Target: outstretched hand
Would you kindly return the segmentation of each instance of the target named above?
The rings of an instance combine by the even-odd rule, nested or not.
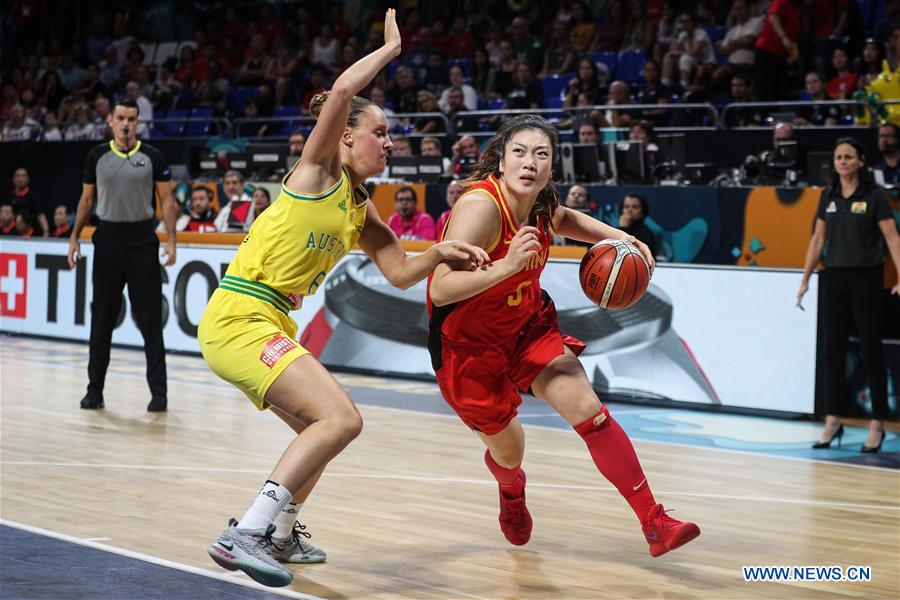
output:
[[[395,42],[399,45],[400,43],[400,35],[398,26],[396,20],[396,13],[395,9],[391,8],[386,11],[384,26],[384,36],[385,46]]]
[[[438,255],[440,262],[445,262],[452,263],[452,267],[456,270],[473,270],[482,266],[490,261],[489,255],[484,249],[464,241],[455,240],[451,240],[434,244],[433,248]]]

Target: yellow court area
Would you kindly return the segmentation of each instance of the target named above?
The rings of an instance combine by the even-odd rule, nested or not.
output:
[[[339,376],[359,404],[366,424],[362,436],[331,464],[299,516],[313,534],[312,542],[329,552],[325,565],[293,565],[294,583],[271,594],[326,598],[670,598],[900,598],[900,516],[898,476],[894,471],[638,441],[634,443],[657,498],[680,519],[697,521],[703,533],[697,540],[658,559],[650,558],[637,521],[619,495],[596,471],[581,439],[571,431],[527,427],[528,504],[536,525],[531,542],[522,548],[510,546],[498,531],[496,486],[482,463],[483,446],[455,417],[365,405],[369,396],[436,396],[435,385],[355,376]],[[261,414],[238,392],[214,377],[199,357],[169,356],[169,414],[152,415],[143,411],[149,396],[143,376],[143,353],[115,348],[105,394],[106,410],[97,412],[78,409],[85,382],[86,346],[5,337],[2,341],[0,500],[3,521],[27,525],[171,563],[232,581],[249,579],[217,569],[205,552],[232,515],[239,518],[291,436],[289,430],[273,414]],[[742,565],[871,565],[872,582],[745,583]]]

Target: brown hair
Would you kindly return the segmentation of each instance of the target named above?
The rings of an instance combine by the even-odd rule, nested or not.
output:
[[[371,100],[357,96],[353,96],[350,102],[350,107],[348,115],[348,126],[355,129],[359,123],[359,116],[370,106],[375,106]],[[310,102],[309,108],[309,112],[312,117],[317,120],[330,94],[330,91],[324,91],[315,95]]]
[[[489,144],[480,161],[473,169],[469,178],[460,182],[460,186],[464,189],[486,179],[490,176],[500,177],[499,165],[505,155],[505,148],[514,135],[521,131],[531,129],[539,131],[548,137],[551,146],[552,162],[555,166],[558,159],[558,131],[549,121],[537,115],[529,114],[523,114],[511,118],[505,121]],[[560,204],[559,193],[551,171],[551,177],[546,186],[540,191],[529,216],[529,225],[535,225],[542,214],[550,220]]]

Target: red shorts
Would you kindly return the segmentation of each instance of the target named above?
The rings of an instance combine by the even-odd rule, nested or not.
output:
[[[519,334],[491,346],[478,344],[454,342],[442,336],[441,348],[442,364],[435,376],[445,399],[467,426],[488,436],[501,432],[517,414],[517,408],[521,403],[521,391],[528,392],[532,383],[544,367],[564,352],[564,345],[570,347],[577,356],[584,350],[585,344],[578,339],[561,334],[558,328],[556,311],[552,302],[547,302]]]

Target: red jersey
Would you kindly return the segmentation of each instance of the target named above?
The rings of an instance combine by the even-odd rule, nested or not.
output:
[[[763,29],[756,42],[755,46],[778,56],[787,56],[788,52],[782,41],[776,33],[769,19],[770,15],[774,14],[778,16],[785,34],[793,41],[797,40],[802,28],[802,24],[799,13],[791,0],[774,0],[770,6],[765,17]]]
[[[432,337],[442,333],[449,341],[490,345],[514,338],[532,320],[543,304],[540,283],[540,276],[548,259],[552,237],[550,220],[542,216],[536,225],[541,249],[520,271],[479,294],[456,303],[434,308],[429,291],[433,276],[429,276],[427,302]],[[491,175],[489,178],[471,186],[462,196],[477,191],[486,193],[492,198],[501,216],[501,229],[498,238],[486,249],[492,262],[505,258],[511,241],[519,229],[497,179]],[[444,231],[440,231],[439,242],[443,239]]]

